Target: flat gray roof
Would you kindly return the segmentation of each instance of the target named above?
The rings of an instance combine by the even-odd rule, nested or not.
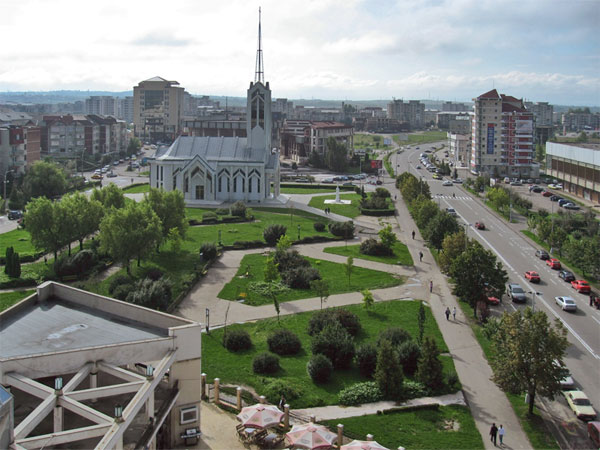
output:
[[[89,308],[63,301],[50,300],[45,302],[35,302],[0,322],[0,359],[88,348],[92,347],[135,342],[150,339],[167,337],[169,331],[145,326],[137,322]]]

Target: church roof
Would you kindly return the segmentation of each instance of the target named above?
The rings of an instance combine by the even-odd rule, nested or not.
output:
[[[158,161],[173,160],[190,160],[196,156],[200,156],[210,164],[211,162],[226,161],[264,162],[265,149],[255,149],[247,148],[247,139],[238,137],[212,137],[180,136],[175,141],[163,154],[157,157]]]

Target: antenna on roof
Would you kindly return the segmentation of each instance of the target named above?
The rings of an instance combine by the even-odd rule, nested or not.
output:
[[[256,58],[255,71],[255,82],[260,82],[264,85],[264,67],[262,50],[261,27],[261,9],[259,6],[259,13],[258,36],[258,46]]]

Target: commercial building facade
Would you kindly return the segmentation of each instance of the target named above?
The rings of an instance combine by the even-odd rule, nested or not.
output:
[[[551,142],[546,142],[546,173],[551,176],[560,180],[563,184],[563,189],[567,192],[595,203],[600,204],[600,145],[596,144],[567,144]]]

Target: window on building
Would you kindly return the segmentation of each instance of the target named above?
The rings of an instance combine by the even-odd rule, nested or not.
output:
[[[185,407],[180,409],[180,425],[188,424],[189,423],[194,423],[198,421],[198,406],[193,406],[191,407]]]

